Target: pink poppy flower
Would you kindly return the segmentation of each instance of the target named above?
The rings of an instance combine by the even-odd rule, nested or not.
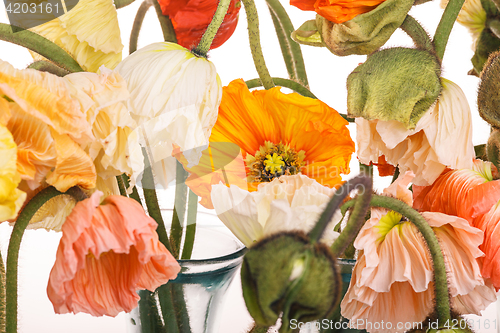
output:
[[[47,292],[56,313],[83,312],[96,316],[115,316],[122,311],[128,312],[136,307],[139,299],[137,290],[146,289],[153,291],[159,286],[176,277],[180,269],[178,263],[159,240],[156,231],[157,223],[146,215],[141,205],[131,199],[113,195],[108,197],[99,205],[102,192],[96,191],[91,197],[78,203],[61,228],[63,233],[56,255],[56,261],[50,274]]]

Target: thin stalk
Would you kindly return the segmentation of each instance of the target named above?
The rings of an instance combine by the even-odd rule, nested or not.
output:
[[[196,229],[196,225],[198,202],[198,196],[193,192],[189,189],[187,220],[186,233],[183,248],[181,259],[191,259],[192,252],[194,244]]]
[[[6,295],[5,294],[5,267],[3,263],[3,259],[0,252],[0,332],[5,332],[6,315],[5,308]]]
[[[39,35],[28,30],[2,23],[0,23],[0,40],[6,41],[25,47],[41,55],[51,61],[58,66],[71,72],[82,72],[83,70],[77,62],[59,46],[47,39]]]
[[[118,175],[120,176],[116,176],[116,178],[118,185],[120,193],[120,195],[127,197],[127,193],[124,182],[122,175]]]
[[[364,174],[368,176],[373,177],[373,165],[366,165],[360,162],[359,164],[360,170],[360,174]]]
[[[308,88],[308,81],[300,45],[291,39],[291,33],[295,30],[291,21],[286,11],[279,0],[266,0],[267,2],[279,41],[282,53],[289,75],[291,79],[300,83],[304,86]]]
[[[175,309],[174,302],[172,296],[172,292],[171,287],[172,283],[168,283],[161,286],[157,289],[159,301],[162,313],[163,319],[165,323],[167,333],[179,333],[178,323],[177,322],[177,318],[175,314]]]
[[[175,312],[178,325],[179,333],[192,333],[191,329],[190,324],[188,312],[183,290],[183,284],[172,283],[170,284],[172,296],[174,303]]]
[[[8,250],[6,268],[6,332],[11,333],[17,333],[17,308],[18,296],[17,292],[18,272],[18,266],[19,250],[24,232],[34,214],[49,200],[59,195],[68,194],[72,196],[78,201],[85,199],[87,195],[78,187],[72,187],[67,192],[63,193],[51,186],[42,190],[31,199],[20,213],[13,228],[9,243]]]
[[[176,180],[175,199],[174,210],[172,220],[170,236],[170,241],[172,249],[172,255],[176,258],[180,258],[180,253],[181,243],[185,219],[186,208],[187,202],[187,197],[188,191],[187,186],[185,182],[188,176],[188,174],[184,169],[181,163],[177,161],[176,164]]]
[[[446,47],[451,31],[465,0],[450,0],[447,5],[442,16],[435,33],[433,42],[435,46],[436,55],[440,61],[442,61]]]
[[[141,290],[138,292],[140,297],[139,304],[139,314],[141,322],[141,333],[158,333],[162,332],[162,325],[158,310],[154,296],[150,291],[146,290]]]
[[[432,258],[434,273],[434,281],[436,309],[440,325],[447,322],[451,322],[450,303],[445,263],[443,254],[440,247],[439,242],[434,232],[425,219],[414,209],[402,201],[390,197],[378,195],[373,195],[370,204],[373,207],[379,207],[388,209],[396,212],[404,216],[417,227],[427,244]],[[348,208],[353,206],[354,202],[351,200],[341,206],[341,212],[345,212]]]
[[[273,77],[272,80],[279,86],[285,87],[290,89],[298,93],[303,96],[315,99],[318,99],[313,93],[301,84],[297,82],[293,81],[289,79],[279,78]],[[246,81],[245,80],[246,86],[250,89],[263,86],[261,79],[258,78]]]
[[[65,75],[70,74],[70,72],[52,63],[47,61],[41,60],[42,61],[37,61],[28,66],[28,68],[50,73],[56,75],[60,77],[64,77]]]
[[[137,50],[138,40],[143,21],[147,12],[152,5],[151,1],[145,0],[141,4],[136,14],[130,36],[129,49],[129,54],[131,54]]]
[[[367,177],[363,177],[349,186],[346,182],[343,186],[347,193],[345,193],[344,198],[350,193],[349,188],[359,187],[361,191],[358,195],[355,200],[354,206],[351,212],[346,226],[339,236],[334,242],[331,247],[331,250],[335,258],[338,258],[348,247],[354,240],[365,222],[365,217],[370,207],[370,202],[372,194],[372,187],[373,183],[371,178]],[[352,179],[356,181],[356,178]]]
[[[360,175],[344,183],[335,193],[328,203],[325,209],[321,215],[318,221],[308,235],[312,243],[318,242],[322,235],[326,227],[331,220],[335,212],[341,205],[343,201],[351,191],[357,188],[363,191],[363,195],[367,195],[371,194],[372,188],[372,179],[364,175]],[[358,214],[364,206],[364,198],[356,211]],[[362,217],[363,219],[366,214],[367,207]]]
[[[142,202],[137,190],[137,188],[135,185],[133,189],[132,188],[132,193],[128,196],[131,198],[137,201],[142,207]],[[120,177],[122,177],[126,189],[128,189],[130,185],[129,182],[129,177],[125,174],[124,174]]]
[[[273,77],[272,80],[279,86],[285,87],[290,89],[296,92],[305,97],[313,98],[314,100],[318,98],[309,90],[301,84],[291,80],[277,77]],[[263,86],[262,81],[258,78],[250,80],[246,81],[245,82],[249,90],[250,89]],[[355,122],[354,118],[351,118],[344,114],[339,113],[343,118],[349,122]]]
[[[268,69],[265,63],[265,60],[262,51],[260,40],[259,22],[257,10],[255,4],[253,0],[242,0],[245,10],[247,17],[249,40],[251,51],[255,66],[261,80],[265,89],[269,89],[274,87],[275,85],[271,77]]]
[[[196,54],[202,57],[206,58],[207,54],[219,28],[222,23],[229,8],[231,0],[219,0],[217,8],[211,21],[197,46],[192,51]]]
[[[164,39],[166,42],[170,42],[177,43],[177,40],[174,28],[170,19],[168,16],[163,15],[160,4],[159,4],[157,0],[145,0],[147,1],[151,1],[151,2],[155,9],[162,31]]]
[[[400,28],[411,37],[417,47],[417,48],[431,52],[434,52],[434,46],[428,34],[419,22],[409,15],[407,15]]]
[[[127,6],[133,3],[136,0],[114,0],[114,4],[117,10],[118,9],[119,9]]]
[[[166,247],[169,252],[172,252],[172,248],[170,245],[164,222],[162,217],[161,210],[158,203],[158,200],[155,188],[155,183],[151,164],[145,149],[143,147],[144,165],[144,169],[142,181],[144,196],[149,216],[153,218],[158,224],[157,231],[160,242]]]

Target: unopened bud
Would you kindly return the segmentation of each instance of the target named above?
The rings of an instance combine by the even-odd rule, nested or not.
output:
[[[422,116],[435,102],[439,96],[442,88],[440,78],[440,64],[436,57],[427,51],[422,50],[398,47],[382,50],[369,56],[365,63],[358,66],[349,76],[347,80],[348,99],[347,104],[349,116],[362,117],[368,120],[376,119],[386,121],[395,120],[400,122],[410,129],[414,129],[418,121]]]
[[[327,318],[339,301],[342,284],[336,262],[327,246],[321,243],[312,244],[304,234],[297,232],[288,232],[271,236],[253,245],[245,256],[242,267],[241,275],[243,294],[247,308],[257,325],[266,326],[274,325],[282,313],[283,323],[294,318],[301,322],[306,322],[321,318]]]
[[[498,170],[499,166],[500,158],[500,132],[498,129],[494,129],[491,133],[489,138],[487,144],[486,148],[488,161],[492,162]]]
[[[494,127],[500,129],[500,82],[498,79],[500,76],[500,52],[496,52],[491,55],[488,60],[481,75],[481,80],[478,92],[478,109],[481,116],[484,120]]]
[[[343,56],[354,54],[362,55],[371,53],[384,45],[398,27],[402,24],[413,4],[415,0],[386,0],[373,10],[359,15],[350,20],[340,24],[331,22],[317,14],[316,24],[324,42],[329,50],[336,55]]]

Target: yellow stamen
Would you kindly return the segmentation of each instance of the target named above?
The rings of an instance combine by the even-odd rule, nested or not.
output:
[[[272,156],[267,154],[265,162],[264,160],[264,162],[266,171],[270,171],[273,175],[274,174],[278,172],[282,172],[282,167],[286,164],[283,162],[283,158],[276,153],[275,152]]]

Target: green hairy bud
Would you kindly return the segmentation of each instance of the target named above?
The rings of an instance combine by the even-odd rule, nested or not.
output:
[[[395,120],[401,122],[409,129],[414,129],[418,121],[422,116],[435,102],[438,98],[442,88],[440,80],[440,63],[434,55],[424,50],[398,47],[382,50],[369,56],[366,62],[360,65],[348,76],[347,83],[348,96],[347,105],[349,116],[360,117],[370,120],[378,119],[386,121]]]
[[[500,82],[498,79],[500,76],[500,52],[492,54],[485,66],[483,71],[480,76],[481,80],[478,91],[478,109],[481,117],[492,126],[496,128],[500,128]]]

